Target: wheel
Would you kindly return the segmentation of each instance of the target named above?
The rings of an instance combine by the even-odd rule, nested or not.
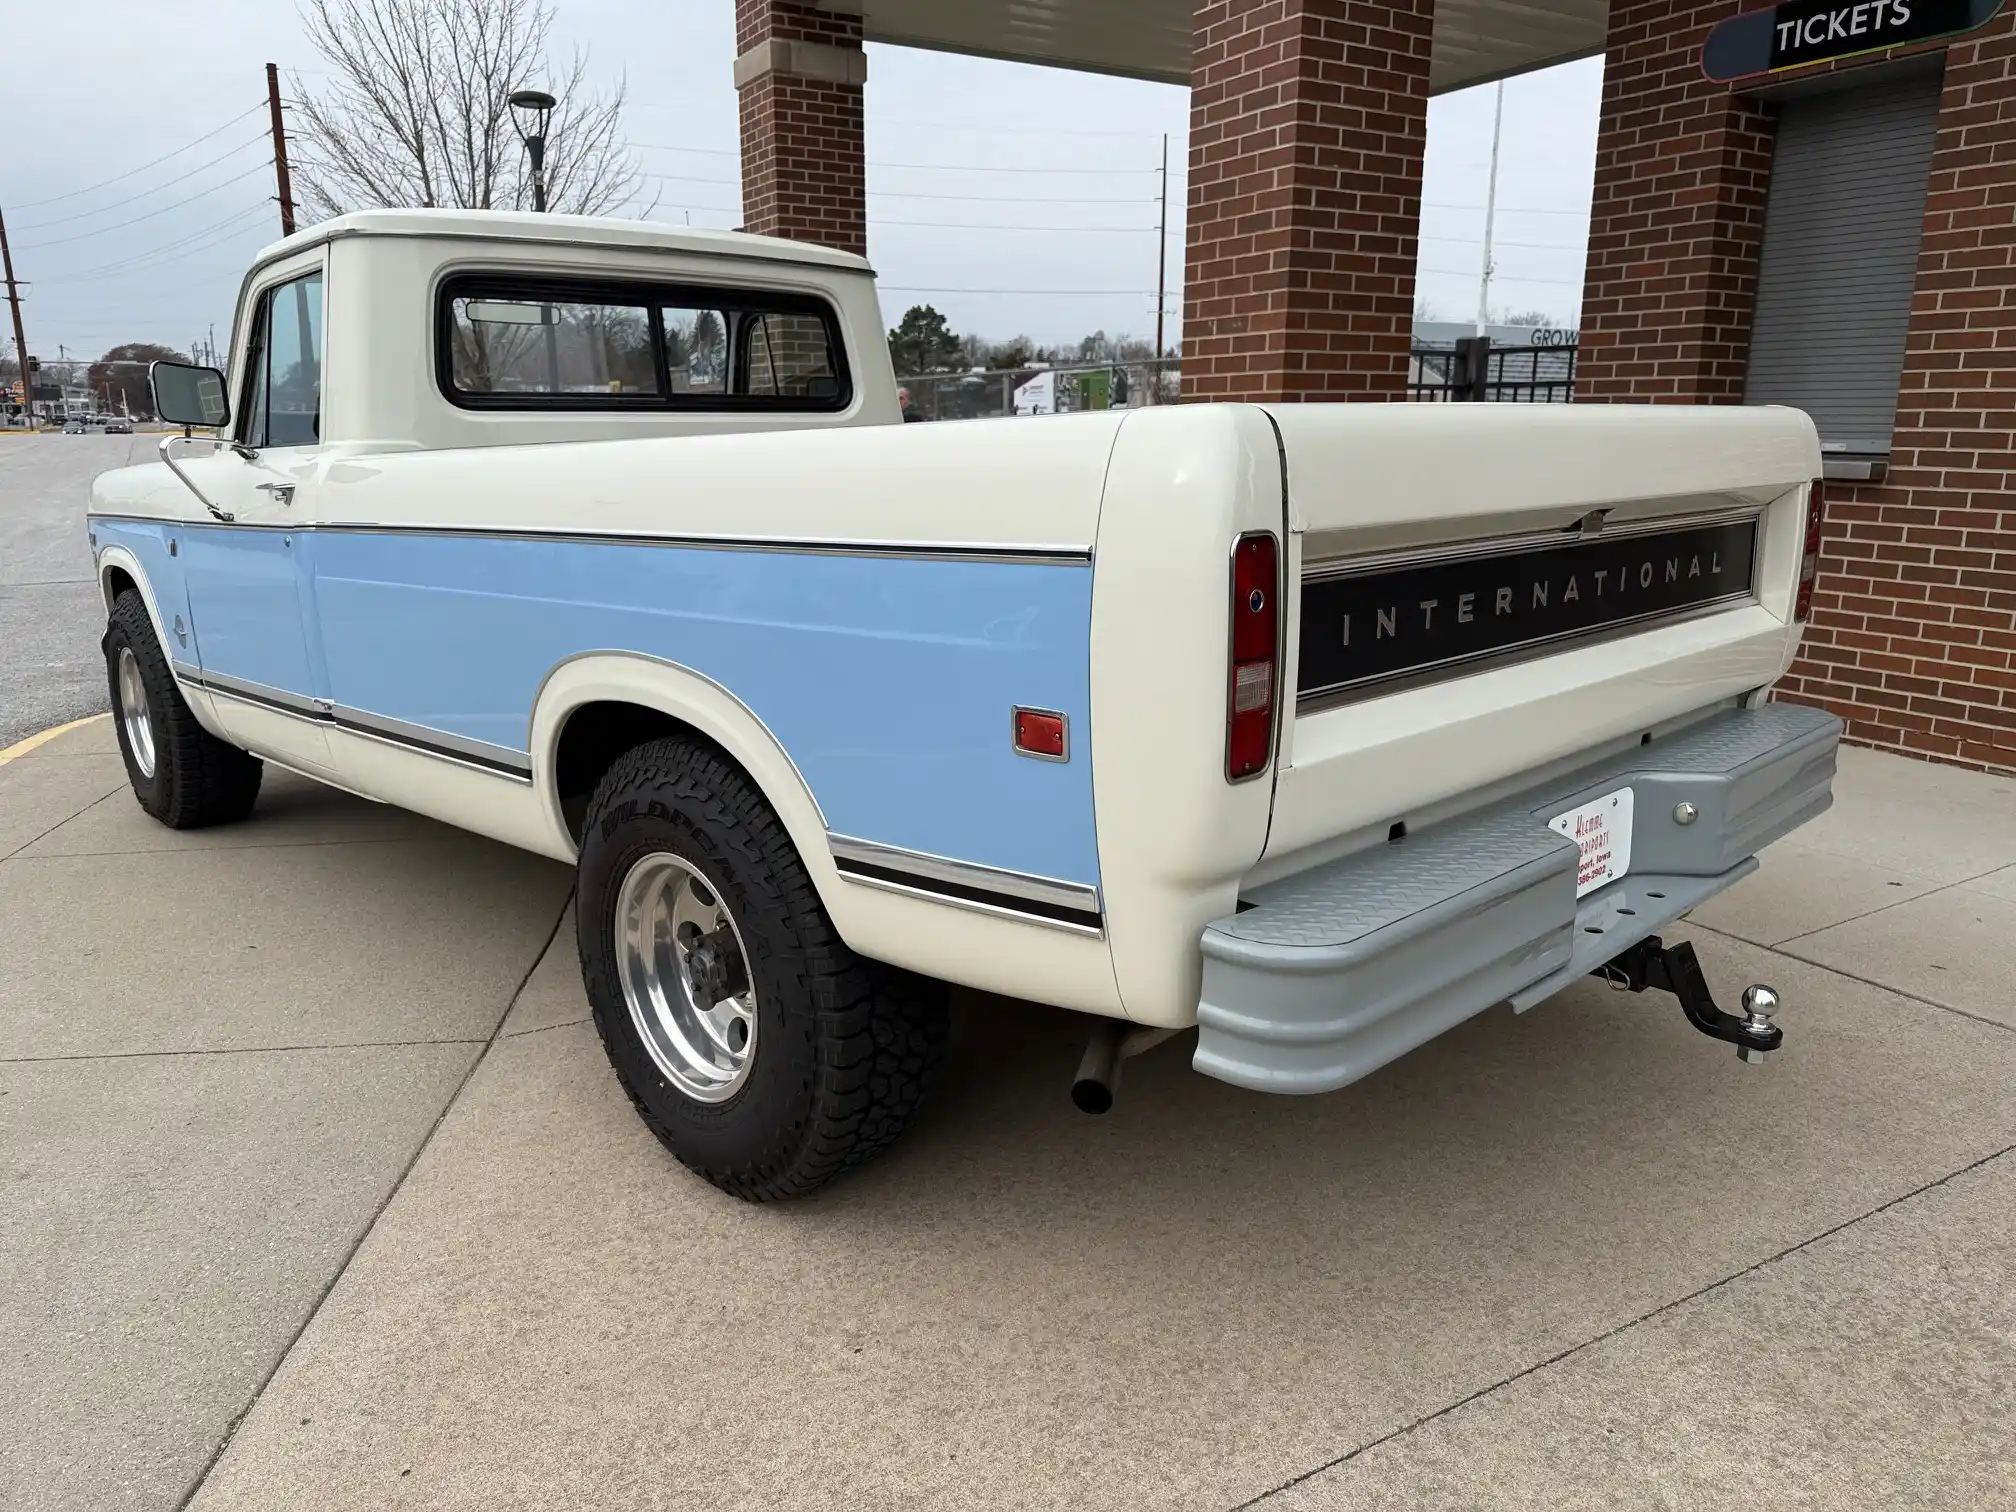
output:
[[[173,678],[140,594],[129,589],[116,598],[103,644],[118,742],[134,794],[145,811],[170,828],[189,829],[237,821],[251,813],[264,771],[259,759],[213,736],[198,723]]]
[[[697,741],[666,739],[640,746],[615,762],[590,801],[579,862],[577,924],[584,983],[609,1060],[645,1123],[681,1162],[724,1191],[753,1202],[804,1195],[885,1147],[909,1125],[937,1078],[946,1045],[946,988],[856,956],[838,936],[784,827],[750,780],[715,748]]]

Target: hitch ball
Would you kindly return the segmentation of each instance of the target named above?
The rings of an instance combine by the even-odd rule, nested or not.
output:
[[[1743,1028],[1759,1034],[1771,1029],[1773,1018],[1780,1005],[1779,994],[1771,987],[1760,983],[1745,988],[1741,999],[1744,1016]],[[1764,1063],[1767,1052],[1750,1045],[1738,1045],[1739,1058],[1746,1064],[1757,1065]]]

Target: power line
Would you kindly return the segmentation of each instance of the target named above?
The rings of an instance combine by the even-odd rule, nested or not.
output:
[[[865,160],[867,168],[890,168],[904,170],[943,171],[966,173],[1015,173],[1114,176],[1152,176],[1160,174],[1159,168],[1110,168],[998,166],[971,164],[895,162],[870,158]],[[739,150],[701,148],[675,144],[632,141],[626,145],[637,149],[667,151],[740,158]]]
[[[232,118],[213,130],[155,159],[95,184],[41,200],[21,203],[14,208],[21,210],[59,202],[80,196],[122,181],[168,160],[220,134],[225,130],[266,107],[266,102],[262,100],[253,107]]]
[[[260,145],[265,139],[263,131],[260,135],[195,168],[190,169],[175,178],[163,181],[137,193],[99,208],[30,224],[19,229],[32,230],[62,224],[111,212],[196,175],[252,147]]]
[[[217,244],[208,242],[203,248],[189,245],[228,227],[233,228],[230,234],[237,234],[238,224],[257,214],[264,215],[270,211],[270,202],[262,200],[236,212],[222,220],[161,245],[96,267],[40,280],[43,284],[59,284],[89,281],[106,274],[139,271],[163,254],[171,254],[168,260]]]
[[[24,245],[23,250],[61,245],[110,233],[173,211],[266,170],[269,164],[261,162],[232,177],[192,195],[128,220],[86,232]]]
[[[867,191],[868,197],[997,203],[1114,205],[1125,204],[1157,204],[1157,197],[1119,199],[1110,197],[1068,197],[948,194],[880,189],[871,187]],[[646,173],[642,176],[648,181],[702,184],[733,187],[739,184],[739,179],[709,176]]]

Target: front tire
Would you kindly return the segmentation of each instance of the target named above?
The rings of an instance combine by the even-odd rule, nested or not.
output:
[[[155,635],[150,616],[138,592],[128,589],[116,598],[103,642],[114,721],[130,784],[143,810],[172,829],[192,829],[242,820],[252,811],[264,768],[256,757],[211,735],[197,721],[177,685]]]
[[[680,1161],[717,1187],[747,1201],[803,1196],[891,1143],[911,1123],[942,1067],[946,1041],[945,988],[856,956],[838,936],[786,830],[750,780],[711,745],[669,738],[643,745],[616,761],[590,801],[579,862],[577,924],[584,983],[611,1064],[645,1123]]]

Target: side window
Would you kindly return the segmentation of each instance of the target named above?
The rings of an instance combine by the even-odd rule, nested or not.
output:
[[[449,400],[466,408],[509,409],[832,412],[845,408],[852,393],[836,314],[826,302],[808,294],[501,273],[468,273],[450,278],[440,292],[437,316],[437,363],[440,387]]]
[[[812,315],[771,312],[752,317],[749,324],[747,392],[752,395],[831,401],[840,391],[826,322]]]
[[[455,389],[469,395],[606,395],[655,397],[661,393],[654,356],[651,311],[643,305],[581,300],[536,301],[501,298],[455,297],[451,302],[451,374]]]
[[[276,286],[262,294],[253,323],[253,343],[248,354],[242,424],[244,441],[255,448],[312,445],[319,441],[323,351],[323,275],[319,272]]]
[[[710,309],[688,309],[667,305],[660,310],[672,394],[726,395],[729,391],[727,338],[728,320],[721,311]]]

